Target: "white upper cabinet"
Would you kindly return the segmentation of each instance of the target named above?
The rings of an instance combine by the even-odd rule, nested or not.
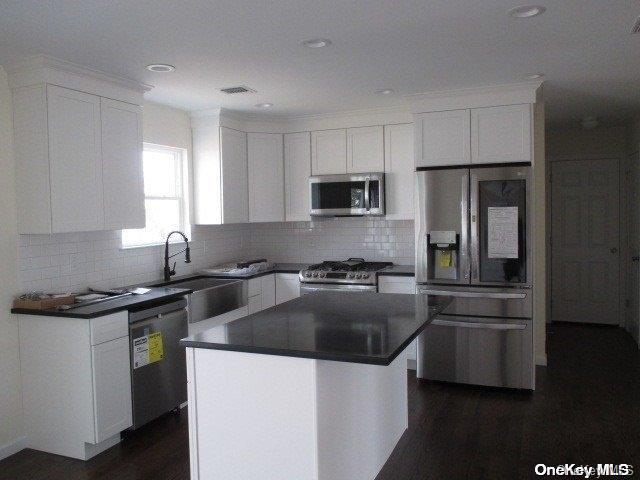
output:
[[[532,158],[531,127],[531,118],[532,112],[530,104],[503,106],[471,109],[471,137],[472,163],[497,163],[520,162],[530,162]]]
[[[222,214],[221,223],[248,223],[248,183],[247,160],[247,134],[242,132],[224,127],[220,127],[221,185],[221,194]]]
[[[370,126],[366,127],[351,128],[347,129],[347,173],[353,173],[382,172],[384,168],[383,126]]]
[[[423,113],[415,115],[414,125],[415,129],[415,167],[422,167],[471,164],[470,145],[470,110],[453,110],[451,111]]]
[[[398,124],[384,126],[385,142],[385,181],[386,215],[387,219],[414,219],[413,197],[414,191],[414,154],[413,141],[414,131],[413,124]]]
[[[249,222],[281,222],[285,220],[283,138],[283,134],[259,133],[247,133],[248,164],[249,204]]]
[[[47,110],[51,199],[51,233],[99,230],[104,226],[101,142],[100,97],[54,86],[47,86]]]
[[[286,221],[308,221],[310,218],[309,212],[310,208],[309,201],[309,185],[308,180],[311,173],[311,141],[309,132],[284,134],[285,189],[285,211]]]
[[[335,130],[311,131],[312,166],[312,175],[343,174],[347,173],[347,137],[345,128]]]
[[[104,189],[104,225],[106,229],[141,228],[145,227],[144,185],[142,167],[142,107],[113,100],[101,98],[102,173]]]

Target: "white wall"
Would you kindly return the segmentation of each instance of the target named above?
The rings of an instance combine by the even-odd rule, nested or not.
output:
[[[12,114],[11,97],[4,70],[0,66],[0,307],[0,457],[13,452],[10,446],[20,439],[22,432],[22,414],[20,388],[17,319],[9,313],[12,298],[18,289],[16,272],[17,258],[17,230],[14,179],[14,164],[12,148]]]

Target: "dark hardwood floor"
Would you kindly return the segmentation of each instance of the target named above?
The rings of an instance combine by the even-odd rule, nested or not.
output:
[[[533,469],[538,462],[553,465],[563,464],[632,463],[640,477],[640,356],[634,342],[625,332],[616,328],[567,325],[552,325],[548,332],[548,368],[537,368],[537,391],[533,394],[494,389],[477,388],[417,381],[414,373],[409,372],[409,427],[376,480],[470,479],[517,479],[536,478]],[[0,479],[61,480],[101,479],[118,480],[150,479],[157,480],[182,480],[189,478],[187,416],[184,410],[181,415],[168,415],[129,436],[120,444],[87,462],[83,462],[27,449],[0,462]]]

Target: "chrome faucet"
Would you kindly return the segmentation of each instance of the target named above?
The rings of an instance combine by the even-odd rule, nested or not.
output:
[[[175,275],[176,262],[175,261],[172,268],[169,267],[169,259],[178,255],[185,252],[185,263],[191,263],[189,241],[186,235],[179,231],[173,231],[168,234],[165,244],[164,259],[164,280],[169,281],[172,275]],[[185,249],[172,255],[169,255],[169,238],[174,234],[178,234],[182,236],[186,245]]]

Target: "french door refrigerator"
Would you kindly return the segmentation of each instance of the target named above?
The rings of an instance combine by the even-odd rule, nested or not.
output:
[[[534,389],[532,304],[533,280],[531,245],[531,167],[527,165],[465,168],[427,168],[416,172],[416,279],[417,293],[450,296],[453,302],[418,336],[417,377],[425,379],[490,386]]]

